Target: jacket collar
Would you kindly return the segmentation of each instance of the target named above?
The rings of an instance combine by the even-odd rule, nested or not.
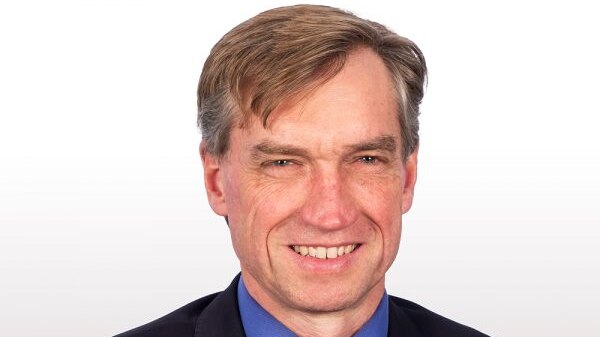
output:
[[[237,287],[240,277],[239,273],[226,290],[217,295],[214,299],[203,311],[197,319],[194,337],[246,337],[241,321],[237,297]]]
[[[423,336],[419,330],[407,316],[403,309],[399,306],[392,300],[393,296],[388,296],[389,306],[389,314],[388,337],[400,336],[407,337],[418,337]]]
[[[205,308],[198,318],[196,324],[194,337],[246,337],[241,320],[237,298],[237,288],[240,277],[239,273],[231,283],[226,290],[216,296],[212,302]],[[421,334],[418,329],[411,321],[400,307],[392,301],[392,296],[388,296],[389,306],[389,319],[388,336],[419,337]]]

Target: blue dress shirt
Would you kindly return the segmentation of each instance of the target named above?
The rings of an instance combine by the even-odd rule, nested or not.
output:
[[[242,323],[247,337],[297,337],[293,332],[276,319],[258,304],[249,294],[243,282],[243,278],[240,278],[237,294]],[[385,292],[376,310],[372,316],[353,337],[386,337],[388,330],[388,300],[387,293]]]

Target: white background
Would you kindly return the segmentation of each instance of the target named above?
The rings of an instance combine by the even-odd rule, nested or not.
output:
[[[292,2],[160,1],[105,0],[55,1],[1,1],[0,6],[0,336],[109,336],[149,321],[199,297],[223,289],[239,269],[224,221],[211,213],[206,201],[197,149],[200,137],[195,125],[195,89],[203,62],[213,44],[233,26],[263,10]],[[600,65],[598,10],[584,1],[438,1],[391,1],[322,1],[385,24],[418,43],[427,58],[431,79],[423,104],[419,179],[413,208],[406,218],[399,257],[388,274],[388,292],[417,302],[433,310],[495,336],[600,336],[598,317],[600,302],[600,212],[598,207],[600,184],[599,87]]]

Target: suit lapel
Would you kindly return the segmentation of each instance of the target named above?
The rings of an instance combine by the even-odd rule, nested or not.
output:
[[[402,309],[396,304],[392,301],[390,296],[389,300],[389,314],[388,333],[388,337],[421,337],[422,335],[417,328],[408,318]]]
[[[212,302],[205,308],[198,318],[196,325],[194,337],[246,337],[243,328],[239,311],[237,296],[237,286],[239,281],[240,275],[238,274],[226,290],[216,296]]]

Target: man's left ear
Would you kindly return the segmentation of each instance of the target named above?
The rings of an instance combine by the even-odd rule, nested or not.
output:
[[[418,149],[417,146],[414,151],[409,155],[404,164],[403,196],[402,201],[402,210],[403,214],[407,212],[411,208],[414,195],[414,190],[416,182],[417,176]]]
[[[222,216],[227,216],[227,206],[225,196],[224,181],[224,177],[221,159],[207,151],[204,141],[200,145],[200,154],[204,170],[204,181],[209,203],[215,213]]]

